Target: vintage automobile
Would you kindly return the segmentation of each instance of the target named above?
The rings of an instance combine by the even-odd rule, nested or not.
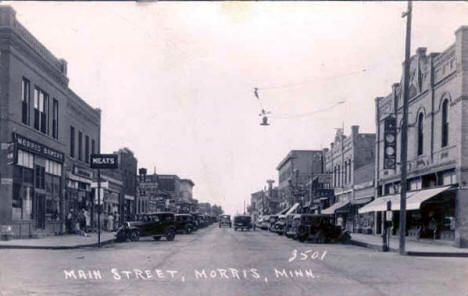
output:
[[[268,220],[268,230],[274,232],[274,228],[275,224],[278,220],[279,219],[278,215],[270,215],[269,219]]]
[[[179,232],[187,234],[193,233],[192,232],[197,229],[195,228],[193,216],[189,214],[177,214],[175,215],[176,225],[176,231]]]
[[[293,215],[288,215],[287,220],[287,228],[285,234],[288,238],[298,239],[298,228],[301,222],[301,214],[291,214]]]
[[[292,226],[293,219],[295,214],[290,214],[286,215],[284,228],[283,233],[289,238],[288,233],[289,230]]]
[[[259,216],[255,222],[256,229],[257,228],[261,228],[262,227],[263,219],[264,219],[263,216]]]
[[[286,224],[286,216],[284,215],[279,215],[277,220],[273,227],[273,231],[277,233],[279,235],[283,235],[284,233],[285,228]]]
[[[230,215],[221,215],[219,218],[219,228],[226,226],[230,227],[231,229],[232,225],[231,219]]]
[[[158,212],[154,213],[138,214],[136,221],[126,222],[119,228],[116,234],[116,241],[125,241],[129,240],[133,241],[137,241],[144,236],[153,236],[154,240],[158,240],[162,237],[165,237],[169,241],[174,240],[176,233],[176,222],[174,213],[164,212]]]
[[[333,223],[333,215],[317,214],[301,214],[300,222],[297,227],[296,235],[299,241],[304,241],[308,240],[312,241],[316,243],[347,243],[351,238],[349,232],[342,229],[341,226],[338,226]]]
[[[250,216],[244,215],[234,216],[234,230],[237,231],[238,229],[243,230],[252,230],[253,228],[252,220]]]
[[[264,215],[266,216],[262,216],[262,219],[259,227],[263,230],[268,230],[269,226],[269,220],[270,216],[268,215]]]

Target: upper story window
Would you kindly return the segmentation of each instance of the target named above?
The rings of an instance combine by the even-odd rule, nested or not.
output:
[[[79,131],[78,136],[78,159],[80,160],[84,159],[81,157],[83,156],[82,153],[82,137],[83,139],[82,134],[82,133],[83,132]]]
[[[71,157],[75,157],[75,128],[72,126],[70,126],[70,155]]]
[[[49,105],[48,101],[49,99],[48,94],[41,90],[40,88],[36,87],[34,90],[34,128],[44,133],[48,133],[48,125],[47,116]]]
[[[418,155],[422,155],[423,153],[423,149],[424,131],[424,117],[423,113],[420,113],[418,117],[418,124],[417,129],[418,127],[417,136],[417,149]]]
[[[53,100],[52,117],[53,115],[52,124],[52,134],[53,138],[58,139],[59,127],[59,105],[58,100],[54,98]]]
[[[95,141],[93,138],[91,141],[91,154],[95,154],[96,153],[95,146]]]
[[[88,163],[89,161],[89,136],[86,135],[85,138],[85,162]]]
[[[30,88],[30,81],[23,77],[22,84],[22,123],[29,125],[30,123],[30,106],[31,102],[30,101],[31,97]]]
[[[448,145],[449,128],[448,115],[448,100],[446,100],[443,102],[442,109],[442,118],[441,135],[442,137],[441,142],[441,146],[444,147]]]

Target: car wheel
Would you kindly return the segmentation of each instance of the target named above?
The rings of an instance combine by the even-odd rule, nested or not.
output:
[[[153,236],[153,239],[157,241],[159,241],[161,238],[161,236]]]
[[[166,235],[166,240],[169,241],[173,241],[175,237],[175,231],[172,229],[168,230],[168,231]]]
[[[138,241],[140,239],[140,235],[138,231],[136,230],[135,230],[131,232],[130,235],[130,240],[133,241]]]

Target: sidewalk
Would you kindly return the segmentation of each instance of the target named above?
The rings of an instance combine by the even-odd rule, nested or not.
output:
[[[410,256],[421,256],[444,257],[468,257],[468,249],[455,247],[452,242],[426,240],[424,239],[419,241],[413,238],[407,238],[405,244],[406,254]],[[352,238],[350,243],[354,245],[365,247],[381,251],[383,250],[383,243],[381,235],[370,235],[355,233],[351,233]],[[399,252],[399,238],[396,236],[392,236],[390,240],[390,251]]]
[[[50,236],[42,238],[34,239],[17,239],[6,241],[0,241],[0,249],[5,248],[37,249],[71,249],[87,247],[97,247],[98,243],[98,237],[97,233],[90,233],[87,237],[79,235],[70,235]],[[101,245],[105,245],[114,242],[115,236],[115,232],[107,232],[103,231],[101,234]]]

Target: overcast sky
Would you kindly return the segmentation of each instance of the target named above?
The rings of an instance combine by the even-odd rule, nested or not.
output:
[[[400,15],[407,8],[404,2],[341,3],[333,2],[206,2],[104,3],[2,2],[14,6],[18,18],[53,54],[67,60],[71,88],[92,106],[102,108],[102,152],[111,152],[126,146],[135,152],[140,166],[162,174],[173,174],[194,180],[194,198],[219,204],[230,214],[242,211],[244,199],[249,204],[251,193],[263,188],[266,179],[277,179],[276,167],[291,149],[321,149],[329,146],[335,134],[335,129],[344,125],[346,134],[350,133],[350,125],[360,125],[363,132],[375,132],[374,98],[390,93],[392,83],[400,81],[404,51],[405,20]],[[415,2],[413,19],[412,54],[419,47],[427,47],[429,52],[442,52],[455,41],[455,29],[468,23],[468,3]],[[261,106],[271,112],[271,126],[259,126]],[[259,87],[260,103],[254,96],[253,87]]]

